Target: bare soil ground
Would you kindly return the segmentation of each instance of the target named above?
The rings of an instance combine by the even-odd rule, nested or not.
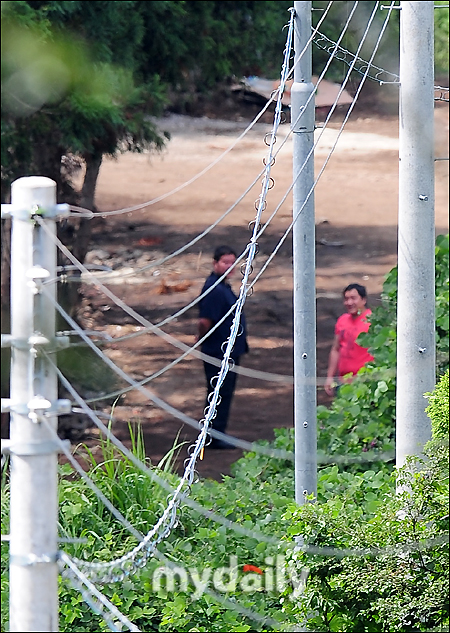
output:
[[[96,220],[88,261],[112,266],[115,277],[108,280],[109,289],[154,324],[189,304],[198,295],[211,266],[211,255],[216,245],[226,242],[242,252],[250,237],[248,225],[255,217],[254,202],[260,192],[261,177],[251,192],[224,220],[193,246],[162,265],[134,275],[120,276],[176,251],[212,224],[237,200],[262,169],[267,150],[264,139],[271,126],[266,122],[257,124],[215,167],[176,193],[140,210]],[[316,223],[317,342],[318,402],[330,403],[320,383],[325,374],[336,319],[342,311],[341,291],[351,281],[366,284],[372,307],[378,303],[384,276],[397,262],[398,159],[398,117],[359,114],[348,123],[315,191]],[[133,206],[161,196],[185,183],[219,157],[243,131],[252,117],[233,121],[172,115],[159,123],[173,135],[163,154],[125,154],[117,160],[106,160],[101,168],[96,199],[99,212]],[[293,369],[292,319],[292,248],[289,236],[246,303],[250,351],[243,361],[244,367],[291,376]],[[293,384],[274,383],[240,375],[227,431],[239,438],[249,441],[273,438],[273,428],[293,426]],[[128,420],[142,424],[147,454],[155,465],[171,448],[176,440],[188,442],[196,437],[196,431],[152,404],[140,393],[132,390],[119,398],[114,410],[113,433],[129,444]],[[147,385],[155,394],[197,421],[202,417],[205,387],[201,361],[189,356]],[[175,359],[181,352],[153,334],[147,334],[107,346],[109,357],[136,380],[145,378]],[[91,285],[83,284],[82,324],[86,328],[104,331],[114,337],[139,331],[143,327]],[[277,157],[272,175],[276,184],[269,194],[265,222],[292,182],[292,140],[288,140]],[[262,237],[254,272],[265,262],[292,220],[292,199],[290,194]],[[436,233],[448,232],[448,161],[436,162]],[[232,451],[207,451],[198,469],[201,476],[219,479],[242,453],[240,449]],[[197,306],[165,326],[164,330],[190,346],[196,339]],[[448,104],[436,105],[436,157],[448,156]],[[342,119],[335,119],[315,152],[316,174],[321,170]],[[90,427],[82,440],[95,447],[99,434]],[[187,446],[183,444],[176,467],[181,468]],[[286,125],[278,134],[278,148],[289,130]],[[232,283],[238,291],[239,274]]]

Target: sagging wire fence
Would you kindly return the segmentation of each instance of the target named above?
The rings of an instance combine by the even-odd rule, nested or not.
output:
[[[96,398],[92,398],[88,402],[92,403],[100,399],[104,399],[112,395],[117,396],[121,395],[131,388],[135,388],[147,383],[155,377],[160,375],[179,362],[189,354],[192,354],[220,367],[221,362],[213,358],[198,352],[194,352],[195,348],[199,346],[204,339],[201,339],[191,347],[186,346],[160,329],[159,326],[155,326],[138,314],[117,297],[97,279],[93,279],[99,289],[112,300],[128,314],[134,318],[140,323],[145,326],[145,331],[152,331],[159,336],[181,349],[185,350],[183,354],[150,377],[139,382],[133,381],[130,388],[126,388],[122,390]],[[68,323],[72,325],[76,332],[80,334],[85,343],[91,347],[100,357],[103,357],[106,363],[113,367],[113,363],[84,335],[71,317],[59,306],[57,308]],[[273,252],[255,278],[249,286],[249,291],[252,291],[255,284],[271,262],[281,246],[288,236],[297,218],[289,225]],[[291,191],[296,181],[294,181],[283,196],[281,201],[263,227],[258,232],[257,227],[253,226],[254,234],[258,240],[268,225],[275,216]],[[334,143],[322,167],[313,187],[309,193],[305,202],[308,200],[321,176],[337,144],[339,138],[351,111],[351,107],[348,116],[344,121],[339,130]],[[352,68],[350,68],[349,72],[333,105],[328,115],[323,128],[321,129],[312,149],[318,144],[335,109],[340,95],[344,89],[350,75]],[[75,259],[68,249],[56,238],[57,245],[67,258],[80,268],[81,272],[85,274],[87,277],[91,277],[91,273],[79,262]],[[175,413],[176,417],[194,427],[198,426],[198,423],[179,412],[174,411],[173,407],[169,407],[162,402],[161,399],[152,400],[169,412]],[[276,134],[273,132],[271,136],[270,160],[266,160],[266,170],[270,170],[273,165],[276,155],[287,140],[287,136],[284,140],[278,152],[273,152],[273,146],[276,141]],[[276,379],[287,380],[282,376],[276,376],[267,375],[243,368],[237,368],[237,371],[245,375],[250,375],[267,379]],[[230,314],[237,308],[234,304],[226,314],[212,329],[216,329],[225,319]],[[232,438],[232,442],[241,447],[249,448],[249,444]],[[350,12],[348,19],[343,28],[341,38],[343,36],[354,13]],[[333,58],[331,54],[330,59],[319,78],[319,82],[323,78]],[[240,262],[249,250],[249,245],[239,257],[236,264]],[[267,177],[265,183],[263,180],[263,186],[267,185],[267,191],[272,178]],[[255,203],[255,207],[259,212],[259,199]],[[306,163],[300,168],[299,173],[296,178],[299,177]],[[375,52],[382,37],[382,32],[375,48]],[[365,35],[362,39],[363,43],[370,27],[371,21]],[[190,305],[197,303],[199,299],[195,299]],[[214,437],[217,432],[212,430],[211,434]],[[228,370],[234,370],[235,368],[229,365]],[[264,208],[266,203],[264,198],[262,205]],[[374,18],[375,12],[372,12],[372,21]],[[221,281],[224,276],[222,276],[215,285]],[[129,381],[122,372],[122,377]],[[255,447],[255,450],[259,451],[260,447]],[[44,224],[42,223],[43,230],[46,230]],[[116,367],[114,371],[121,372]],[[295,120],[293,126],[298,122]],[[354,98],[353,104],[357,101]],[[298,215],[302,212],[301,208]],[[335,46],[337,51],[338,45]]]

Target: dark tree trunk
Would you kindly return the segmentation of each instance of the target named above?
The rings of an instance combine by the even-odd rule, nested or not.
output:
[[[80,196],[80,206],[81,206],[94,211],[96,210],[94,200],[97,181],[102,162],[103,154],[101,153],[87,154],[87,153],[83,155],[86,166],[85,175]]]
[[[89,248],[92,229],[92,220],[82,217],[76,221],[72,220],[62,223],[58,231],[59,236],[62,242],[67,245],[73,255],[79,262],[84,263],[85,258]],[[96,154],[85,154],[84,158],[86,165],[85,175],[79,198],[79,203],[81,207],[94,211],[96,210],[94,201],[96,185],[102,161],[103,154],[100,153]],[[60,284],[59,299],[63,307],[71,316],[75,315],[80,305],[79,283],[74,282],[64,284]],[[62,255],[60,264],[69,264],[66,258]],[[75,277],[80,275],[76,272],[71,272],[71,276]]]

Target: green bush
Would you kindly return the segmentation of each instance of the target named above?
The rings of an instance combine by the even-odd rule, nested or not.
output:
[[[442,377],[433,393],[424,394],[428,397],[429,405],[426,410],[426,411],[431,420],[432,428],[432,435],[434,439],[439,439],[448,438],[449,434],[449,371],[448,368],[446,372]]]
[[[297,621],[303,621],[309,630],[353,632],[366,631],[447,631],[449,623],[448,587],[449,583],[448,509],[449,487],[448,446],[445,456],[435,450],[435,443],[448,428],[448,371],[430,397],[431,404],[428,410],[433,422],[433,439],[425,448],[427,462],[412,457],[396,475],[366,471],[362,474],[339,473],[335,467],[334,476],[338,480],[347,477],[346,487],[338,489],[336,496],[328,498],[326,502],[291,508],[285,515],[288,539],[301,539],[302,546],[291,552],[288,563],[299,573],[301,568],[308,567],[309,577],[303,594],[292,600],[293,590],[288,586],[284,598],[284,610]],[[308,554],[304,545],[335,549],[332,555]]]

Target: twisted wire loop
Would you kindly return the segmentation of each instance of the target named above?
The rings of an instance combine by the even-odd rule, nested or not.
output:
[[[102,617],[111,631],[121,631],[123,626],[119,626],[107,612],[108,612],[130,631],[140,633],[141,630],[135,625],[124,615],[100,592],[96,588],[93,584],[77,567],[71,558],[62,551],[59,558],[59,564],[61,576],[72,584],[72,586],[80,592],[84,600],[93,611]]]
[[[437,101],[449,102],[449,88],[447,88],[439,86],[434,86],[435,94],[434,100]],[[437,96],[436,93],[440,93]]]
[[[338,45],[325,35],[317,31],[313,38],[313,42],[319,49],[324,50],[330,54],[334,46],[338,46],[338,52],[335,56],[336,59],[345,63],[349,66],[355,59],[360,65],[353,64],[353,70],[362,75],[366,75],[368,79],[375,81],[381,84],[396,84],[400,85],[400,79],[399,75],[390,72],[364,60],[358,56]],[[440,94],[435,95],[435,101],[440,101],[449,102],[449,88],[439,86],[434,87],[435,92]],[[373,73],[367,72],[369,68]]]
[[[102,584],[114,582],[120,582],[136,573],[153,555],[157,545],[167,537],[178,523],[177,510],[182,501],[189,495],[193,483],[197,476],[197,472],[194,467],[202,448],[202,440],[206,435],[207,426],[203,427],[195,444],[183,475],[174,493],[169,495],[167,507],[157,522],[153,527],[134,549],[120,558],[110,562],[100,563],[83,561],[79,559],[74,559],[76,564],[89,580]]]
[[[400,79],[398,75],[392,73],[364,60],[336,43],[321,32],[317,32],[313,38],[313,42],[319,49],[324,50],[328,53],[336,47],[338,51],[334,58],[343,62],[349,66],[353,63],[353,70],[359,74],[364,75],[369,67],[373,71],[377,71],[373,75],[368,73],[366,77],[380,83],[400,83]],[[380,78],[383,74],[386,78],[385,82]]]

